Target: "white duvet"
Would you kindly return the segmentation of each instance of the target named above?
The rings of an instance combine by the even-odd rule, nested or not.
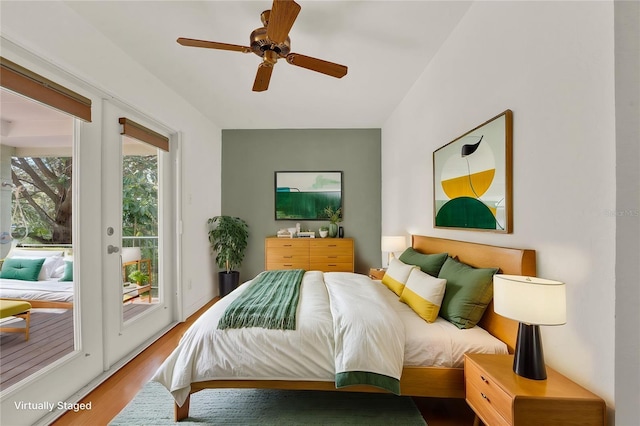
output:
[[[57,279],[34,281],[29,281],[0,278],[0,298],[7,298],[56,302],[73,302],[73,297],[74,289],[73,282],[67,281],[60,281]]]
[[[242,285],[214,305],[199,318],[183,336],[178,346],[157,371],[152,379],[164,385],[173,395],[180,407],[189,395],[191,382],[214,380],[265,380],[334,381],[338,370],[351,367],[369,357],[368,367],[372,364],[381,368],[379,373],[398,378],[403,365],[426,366],[461,367],[465,352],[507,353],[506,345],[480,328],[461,330],[441,318],[431,324],[426,323],[382,284],[363,275],[347,273],[310,271],[303,275],[296,330],[275,330],[259,328],[217,330],[217,324],[227,306],[245,290],[250,281]],[[384,311],[384,318],[396,317],[399,321],[390,333],[385,331],[380,335],[395,336],[380,349],[376,349],[377,344],[367,345],[367,350],[354,356],[355,348],[335,339],[333,310],[342,309],[346,319],[357,319],[356,312],[374,317]],[[350,288],[343,300],[338,303],[334,291],[341,284]],[[398,354],[394,348],[399,341],[405,352]],[[356,326],[345,321],[340,327],[350,328]],[[330,304],[329,291],[334,299]]]

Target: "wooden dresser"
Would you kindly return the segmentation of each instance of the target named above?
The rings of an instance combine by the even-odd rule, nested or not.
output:
[[[267,237],[265,241],[265,270],[289,269],[319,270],[325,272],[333,271],[348,272],[354,272],[354,241],[350,238],[292,238]]]
[[[518,376],[512,371],[513,355],[466,354],[464,368],[466,391],[466,401],[485,425],[496,426],[536,426],[540,425],[551,426],[603,426],[606,421],[606,405],[602,399],[547,366],[547,380],[532,380]],[[478,424],[478,417],[474,424]]]

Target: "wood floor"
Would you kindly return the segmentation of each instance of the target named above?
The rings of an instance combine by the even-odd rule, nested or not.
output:
[[[165,359],[177,345],[181,337],[189,326],[207,309],[216,301],[214,300],[193,315],[185,322],[179,324],[140,354],[88,395],[81,402],[92,402],[92,410],[74,412],[69,411],[52,424],[55,426],[72,425],[107,425],[134,397],[137,393],[150,378]],[[450,426],[469,425],[473,424],[474,414],[462,399],[418,398],[413,398],[429,426]]]

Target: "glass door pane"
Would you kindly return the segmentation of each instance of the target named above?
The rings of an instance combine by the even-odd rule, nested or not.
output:
[[[123,321],[129,321],[159,301],[159,290],[158,245],[159,228],[158,223],[158,166],[159,150],[155,147],[126,136],[122,136],[122,175],[123,179],[122,190],[122,245],[123,289]]]
[[[36,280],[32,281],[22,277],[11,279],[0,279],[0,297],[23,299],[31,304],[28,336],[26,319],[12,316],[0,320],[0,328],[17,330],[0,332],[0,391],[4,391],[72,353],[81,345],[76,339],[73,304],[78,282],[73,277],[74,237],[73,233],[74,207],[73,156],[74,118],[70,116],[5,89],[1,89],[3,133],[0,145],[0,259],[10,262],[22,259],[29,262],[44,259]]]

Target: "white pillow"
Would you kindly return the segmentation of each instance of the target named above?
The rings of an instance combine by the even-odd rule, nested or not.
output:
[[[421,318],[430,323],[436,321],[445,293],[447,279],[433,277],[423,272],[419,269],[414,269],[411,272],[400,296],[400,301],[405,303],[411,307]]]
[[[412,270],[418,268],[417,266],[406,264],[395,258],[391,258],[387,269],[382,279],[382,283],[399,296],[401,295],[406,282]]]
[[[12,249],[6,257],[19,257],[21,256],[31,258],[44,258],[54,256],[64,256],[64,250],[39,250],[17,249]]]
[[[65,263],[62,256],[58,255],[59,256],[52,256],[46,257],[38,276],[38,281],[44,281],[49,280],[54,277],[54,275],[60,266],[64,267]],[[21,259],[42,259],[44,256],[29,256],[15,255],[10,258]],[[63,271],[64,274],[64,268]]]

